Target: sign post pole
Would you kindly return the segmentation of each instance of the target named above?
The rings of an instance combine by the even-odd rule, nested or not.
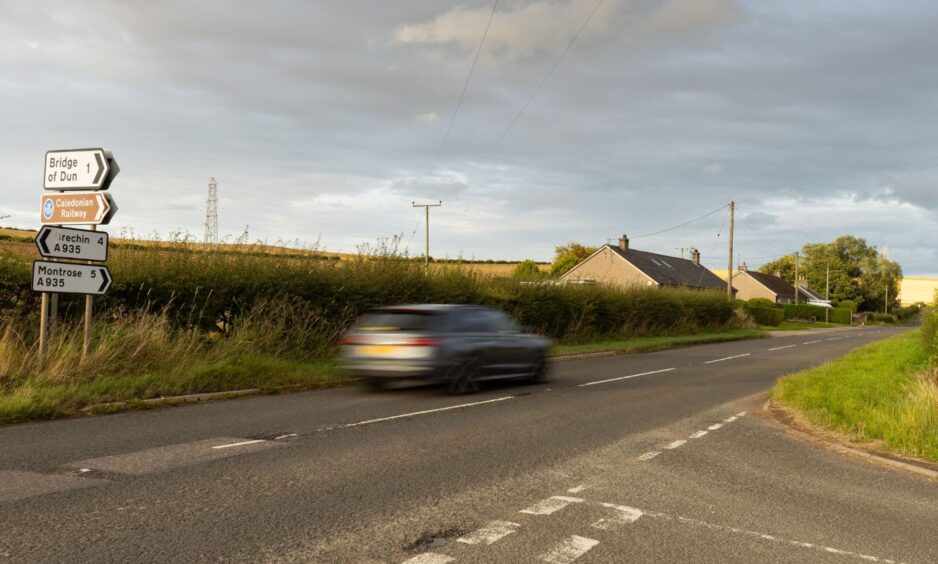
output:
[[[82,357],[83,361],[87,357],[90,346],[90,342],[92,319],[93,298],[91,294],[87,294],[85,298],[84,326]],[[96,231],[97,226],[92,224],[91,229],[92,232]],[[87,264],[93,264],[90,260]]]
[[[38,355],[40,367],[44,366],[47,346],[47,336],[48,328],[47,323],[49,300],[49,294],[46,292],[41,292],[40,322],[39,347]]]

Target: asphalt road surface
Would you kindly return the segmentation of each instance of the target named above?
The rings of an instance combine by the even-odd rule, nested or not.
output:
[[[51,562],[250,561],[438,563],[455,562],[827,562],[938,563],[938,492],[934,481],[839,454],[791,435],[760,413],[767,392],[778,377],[841,355],[858,346],[896,333],[899,329],[860,329],[701,346],[656,353],[554,363],[551,381],[541,385],[498,385],[471,396],[453,397],[438,389],[416,388],[375,393],[346,389],[257,397],[199,405],[0,428],[0,562]]]

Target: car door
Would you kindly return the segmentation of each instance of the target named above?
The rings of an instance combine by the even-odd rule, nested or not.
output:
[[[525,337],[519,325],[507,314],[498,310],[488,310],[489,318],[493,328],[497,334],[497,343],[496,348],[500,372],[507,374],[517,374],[529,371],[531,362],[531,355],[526,343]]]

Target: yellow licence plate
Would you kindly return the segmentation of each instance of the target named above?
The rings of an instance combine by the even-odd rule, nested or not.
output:
[[[398,351],[400,347],[392,345],[371,345],[367,346],[362,346],[358,349],[360,354],[366,356],[384,356],[393,354]]]

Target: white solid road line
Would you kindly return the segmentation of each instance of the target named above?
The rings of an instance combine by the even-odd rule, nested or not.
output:
[[[540,560],[553,564],[570,564],[597,545],[600,541],[573,535],[546,553],[540,556]]]
[[[672,371],[677,369],[675,368],[668,368],[665,369],[647,372],[625,376],[608,379],[581,384],[577,387],[582,387],[611,382],[655,374],[667,372]]]
[[[670,450],[675,449],[687,443],[687,440],[676,440],[663,447],[665,449]]]
[[[582,503],[584,500],[580,498],[561,496],[554,496],[547,499],[543,500],[528,508],[520,511],[520,513],[535,515],[549,515],[559,510],[564,508],[572,503]]]
[[[789,345],[785,346],[782,346],[768,349],[768,351],[774,351],[787,349],[796,347],[798,345]]]
[[[608,530],[618,525],[634,523],[642,516],[642,512],[636,508],[606,503],[601,503],[602,506],[614,510],[614,516],[610,518],[604,518],[590,525],[594,528],[602,530]]]
[[[374,423],[422,415],[487,404],[509,400],[517,396],[507,396],[499,398],[477,402],[462,404],[440,408],[409,413],[374,419],[348,424],[328,428],[328,429],[341,428],[347,428],[366,425]]]
[[[723,358],[707,361],[703,364],[708,364],[720,362],[733,359],[739,358],[746,357],[751,355],[751,353],[747,353]]]
[[[257,439],[259,440],[248,440],[239,442],[220,445],[212,446],[212,449],[223,449],[254,444],[265,442],[264,440]]]
[[[516,523],[503,521],[494,521],[489,523],[485,526],[465,536],[458,538],[456,542],[473,545],[483,544],[488,546],[515,532],[520,525]]]
[[[402,564],[446,564],[455,561],[455,558],[444,555],[432,553],[424,553],[403,562]]]

